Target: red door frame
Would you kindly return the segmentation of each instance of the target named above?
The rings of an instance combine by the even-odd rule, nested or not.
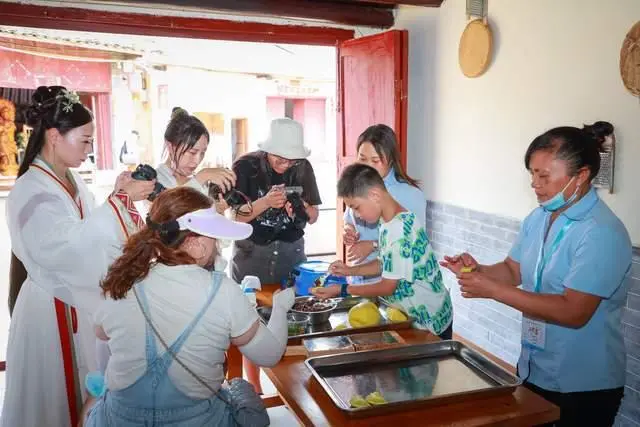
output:
[[[194,38],[235,41],[280,43],[333,46],[337,47],[341,42],[354,38],[354,30],[317,26],[283,25],[201,18],[179,17],[103,11],[64,7],[55,7],[4,2],[0,1],[0,25],[53,29],[155,36]],[[5,362],[0,360],[0,372],[5,370]]]
[[[345,92],[342,86],[345,75],[342,59],[344,55],[348,55],[348,49],[358,50],[359,46],[367,47],[372,41],[387,37],[393,37],[394,67],[394,95],[395,111],[393,123],[386,123],[394,129],[397,136],[400,155],[400,162],[405,171],[407,167],[407,137],[408,99],[408,30],[392,30],[385,33],[369,36],[346,42],[337,48],[337,77],[336,82],[338,95],[337,96],[337,158],[338,174],[342,171],[343,167],[355,160],[347,155],[347,147],[350,143],[355,145],[356,141],[347,140],[346,129],[343,116],[349,112],[345,112]],[[345,260],[345,248],[342,239],[344,204],[340,198],[336,205],[336,224],[337,258]],[[377,123],[368,123],[372,125]]]
[[[317,26],[283,25],[201,18],[167,16],[93,10],[79,8],[43,6],[4,2],[0,1],[0,25],[123,34],[208,39],[234,41],[281,43],[334,46],[338,49],[338,68],[340,64],[339,44],[354,38],[354,30]],[[407,79],[402,77],[397,88],[402,107],[397,114],[396,125],[402,157],[401,162],[406,167]],[[339,146],[341,150],[344,142],[342,127],[342,111],[338,108],[337,126]],[[403,46],[405,51],[402,69],[406,74],[407,66],[406,62],[407,36],[405,31]],[[337,80],[337,99],[341,102],[341,87]],[[339,232],[339,241],[338,252],[342,254],[341,236]],[[0,371],[4,369],[4,362],[0,362]]]
[[[4,2],[0,1],[0,25],[17,26],[95,32],[156,36],[211,39],[235,41],[281,43],[336,46],[341,42],[354,38],[354,30],[318,26],[284,25],[202,18],[182,17],[106,11],[66,7],[55,7]]]

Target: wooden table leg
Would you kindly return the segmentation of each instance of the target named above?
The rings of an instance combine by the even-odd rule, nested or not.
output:
[[[269,408],[281,406],[285,405],[281,398],[278,394],[274,394],[274,395],[263,396],[262,399],[263,403],[264,403],[266,408]]]
[[[238,348],[238,347],[232,344],[229,348],[227,352],[228,371],[227,372],[227,380],[238,377],[243,378],[243,373],[242,354]]]

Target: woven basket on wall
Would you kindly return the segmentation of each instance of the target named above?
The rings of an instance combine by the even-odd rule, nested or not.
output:
[[[627,34],[622,46],[620,56],[620,72],[625,87],[635,96],[640,96],[640,22],[637,22]]]

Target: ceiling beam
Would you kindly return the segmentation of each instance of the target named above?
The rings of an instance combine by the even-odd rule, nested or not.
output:
[[[354,30],[316,26],[270,24],[255,22],[246,22],[218,19],[183,17],[91,10],[79,8],[32,5],[0,1],[0,25],[105,33],[226,40],[254,42],[285,43],[335,46],[336,44],[354,37]]]
[[[352,2],[305,0],[174,0],[161,0],[161,4],[173,6],[196,8],[212,11],[221,11],[249,15],[254,14],[278,17],[300,18],[330,22],[349,25],[388,28],[394,26],[393,4],[365,4]],[[150,4],[150,0],[126,0],[131,4]],[[109,2],[122,4],[120,0],[105,0]]]
[[[109,50],[109,49],[102,46],[98,46],[91,48],[63,43],[49,42],[24,38],[0,36],[0,49],[5,48],[16,51],[26,53],[36,53],[53,56],[62,57],[72,57],[78,59],[111,60],[123,61],[134,60],[140,57],[141,55]]]
[[[444,0],[336,0],[341,3],[350,4],[370,4],[389,5],[393,6],[400,5],[410,5],[430,7],[440,7]],[[335,0],[319,0],[322,1],[337,1]]]

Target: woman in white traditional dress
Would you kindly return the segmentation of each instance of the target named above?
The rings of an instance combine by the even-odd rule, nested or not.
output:
[[[8,198],[7,217],[13,252],[26,269],[27,278],[19,292],[11,322],[7,352],[6,392],[0,424],[4,427],[77,426],[83,391],[78,382],[88,371],[96,368],[96,342],[91,317],[101,298],[99,283],[112,261],[120,255],[122,242],[142,224],[132,201],[143,200],[153,191],[154,182],[132,180],[129,173],[123,173],[118,179],[113,193],[103,205],[96,207],[91,193],[78,174],[70,170],[80,165],[92,151],[94,128],[92,113],[80,103],[78,95],[58,86],[37,88],[27,114],[27,122],[33,129],[17,181]]]

